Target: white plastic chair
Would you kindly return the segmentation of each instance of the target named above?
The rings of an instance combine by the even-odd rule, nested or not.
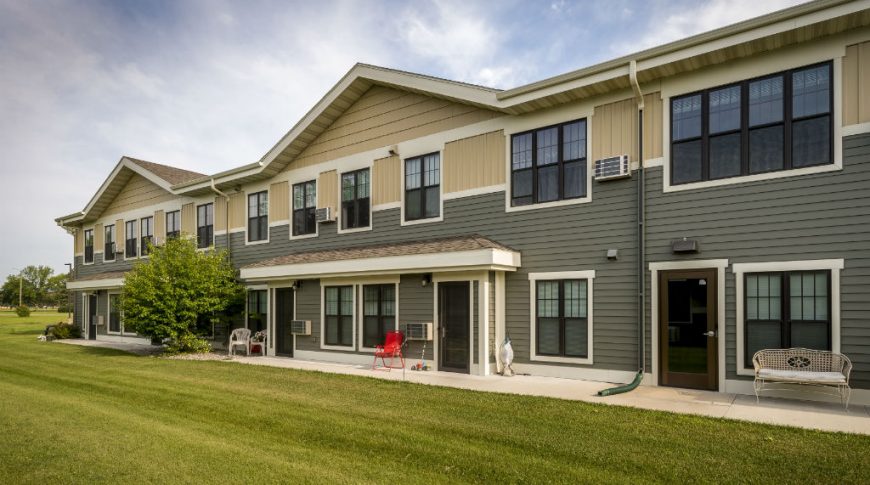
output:
[[[232,331],[229,339],[228,350],[228,355],[234,355],[234,347],[239,346],[244,346],[247,356],[250,356],[250,341],[251,331],[246,328],[239,328]]]

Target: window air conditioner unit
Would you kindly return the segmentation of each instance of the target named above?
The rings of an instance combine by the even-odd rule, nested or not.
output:
[[[292,320],[290,325],[291,329],[291,333],[295,335],[311,335],[311,320]]]
[[[629,177],[631,176],[629,158],[626,154],[620,156],[612,157],[596,160],[594,164],[594,176],[597,181],[603,181]]]
[[[327,222],[335,222],[335,215],[329,206],[323,208],[317,208],[315,211],[315,216],[316,222],[320,223]]]
[[[405,323],[405,336],[406,340],[429,341],[433,340],[433,324],[429,321],[424,323]]]

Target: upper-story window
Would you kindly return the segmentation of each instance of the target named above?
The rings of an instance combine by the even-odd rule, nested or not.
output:
[[[84,263],[88,264],[94,262],[94,236],[93,229],[88,229],[84,231]]]
[[[833,163],[832,96],[832,64],[828,63],[791,70],[726,86],[714,88],[671,99],[671,184],[680,184],[786,170]]]
[[[369,168],[341,174],[341,192],[342,210],[341,219],[342,229],[361,228],[368,227],[370,223],[370,178]]]
[[[149,245],[153,244],[153,216],[151,216],[140,219],[141,231],[141,236],[140,240],[141,248],[140,256],[147,256],[150,252]]]
[[[137,227],[136,220],[133,220],[125,222],[125,258],[133,258],[137,256]]]
[[[440,213],[440,153],[434,153],[405,160],[405,219],[409,221],[438,217]]]
[[[207,248],[213,244],[213,240],[214,234],[213,230],[214,218],[214,203],[208,203],[197,206],[197,247],[201,249],[203,248]]]
[[[180,211],[172,211],[166,213],[166,238],[177,238],[180,234]]]
[[[586,160],[587,135],[586,120],[582,119],[563,124],[513,135],[511,140],[512,196],[512,206],[518,206],[579,198],[586,196],[587,165]]]
[[[115,225],[107,225],[104,229],[104,261],[114,261],[115,259],[116,246],[115,235]]]
[[[316,181],[310,181],[293,185],[293,235],[296,236],[312,234],[316,233],[316,221],[315,217],[316,205]]]
[[[263,191],[248,195],[248,242],[261,241],[268,239],[268,191]]]

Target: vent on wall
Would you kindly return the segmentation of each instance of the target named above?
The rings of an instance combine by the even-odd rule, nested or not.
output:
[[[315,219],[317,223],[331,222],[335,221],[335,216],[332,211],[330,207],[326,207],[322,208],[317,208],[315,211]]]
[[[629,177],[631,176],[629,158],[626,154],[621,156],[611,157],[594,161],[594,176],[597,181],[603,181]]]
[[[291,329],[291,333],[295,335],[311,335],[311,320],[292,320],[290,325]]]
[[[422,340],[429,341],[433,340],[433,326],[431,322],[427,322],[423,323],[405,323],[405,336],[407,340]]]

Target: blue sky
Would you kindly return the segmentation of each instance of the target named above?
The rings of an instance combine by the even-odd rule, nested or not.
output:
[[[0,229],[0,278],[28,264],[48,264],[60,272],[72,258],[72,240],[52,219],[82,209],[123,154],[211,174],[257,160],[358,61],[500,88],[514,87],[800,3],[796,0],[754,0],[658,1],[598,0],[383,1],[124,1],[0,0]]]

